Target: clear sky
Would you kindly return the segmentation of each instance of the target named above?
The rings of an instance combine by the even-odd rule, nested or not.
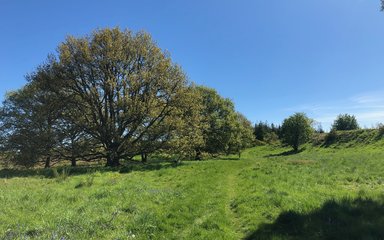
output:
[[[295,112],[306,112],[309,116],[322,123],[324,128],[328,128],[338,113],[355,114],[362,126],[370,127],[378,122],[384,122],[384,12],[380,12],[380,0],[198,0],[190,1],[168,0],[115,1],[47,0],[0,0],[0,93],[3,97],[5,92],[16,89],[25,84],[24,76],[45,60],[48,53],[54,53],[58,45],[67,35],[82,36],[97,28],[117,26],[134,30],[144,30],[150,33],[161,48],[169,51],[174,61],[181,65],[192,81],[215,88],[224,96],[232,99],[236,103],[236,108],[254,122],[261,120],[276,123]]]

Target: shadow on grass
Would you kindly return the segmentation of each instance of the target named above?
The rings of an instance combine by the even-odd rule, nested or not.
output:
[[[220,156],[218,157],[213,159],[216,160],[222,160],[233,161],[237,161],[241,159],[242,158],[230,156],[226,156],[222,157],[224,156]]]
[[[128,173],[134,171],[154,171],[162,169],[173,168],[183,165],[183,163],[165,162],[148,163],[144,164],[139,162],[137,163],[130,163],[117,167],[105,167],[100,165],[92,166],[84,166],[72,167],[66,166],[54,168],[46,169],[0,169],[0,178],[29,177],[39,177],[54,178],[56,174],[61,174],[64,170],[69,176],[73,176],[87,174],[95,172],[118,172],[123,174]]]
[[[306,149],[304,148],[300,149],[298,151],[292,150],[291,150],[280,153],[274,154],[269,154],[263,157],[274,157],[285,156],[294,155],[302,152]]]
[[[292,211],[284,212],[278,217],[274,223],[261,225],[257,230],[246,237],[245,240],[262,239],[352,239],[384,239],[384,205],[369,199],[359,199],[353,200],[345,199],[339,202],[333,201],[329,201],[324,204],[321,209],[312,212],[308,214],[300,214]]]

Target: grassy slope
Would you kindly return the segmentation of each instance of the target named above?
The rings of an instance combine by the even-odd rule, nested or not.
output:
[[[24,173],[25,177],[15,177],[15,172],[0,171],[0,239],[28,238],[51,239],[246,239],[270,239],[343,238],[347,239],[351,237],[373,239],[384,238],[384,201],[384,163],[383,140],[367,145],[356,144],[353,148],[344,148],[340,145],[322,148],[308,146],[305,151],[294,155],[284,154],[288,149],[267,146],[250,149],[244,153],[241,160],[227,159],[198,162],[186,162],[178,166],[166,164],[153,166],[139,167],[126,173],[110,170],[93,169],[86,173],[74,172],[67,178],[46,178],[43,172]]]

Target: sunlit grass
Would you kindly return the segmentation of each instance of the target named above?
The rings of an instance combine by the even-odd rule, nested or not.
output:
[[[285,232],[279,221],[294,216],[291,218],[308,219],[304,216],[324,216],[313,211],[318,211],[329,201],[342,202],[346,199],[365,199],[376,203],[381,207],[384,199],[384,160],[383,141],[374,144],[357,146],[348,148],[321,148],[308,145],[305,150],[297,154],[281,154],[291,150],[287,148],[266,146],[250,149],[242,154],[242,159],[211,160],[198,162],[184,162],[178,165],[166,163],[117,169],[94,168],[61,170],[52,173],[42,170],[21,173],[2,170],[0,174],[0,238],[5,239],[211,239],[241,239],[247,237],[254,238],[272,236],[280,239],[311,235],[311,229],[307,228],[305,233],[297,232]],[[377,238],[377,229],[370,225],[372,229],[362,233],[371,239]],[[375,222],[382,223],[383,218],[377,218]],[[269,228],[265,224],[276,224]],[[339,212],[333,208],[333,213]],[[323,224],[321,218],[318,224]]]

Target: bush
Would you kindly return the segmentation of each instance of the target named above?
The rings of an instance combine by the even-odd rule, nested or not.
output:
[[[344,131],[345,130],[354,130],[359,129],[359,126],[356,119],[354,115],[344,114],[340,114],[336,119],[333,124],[332,126],[332,130]]]
[[[329,145],[335,142],[337,138],[337,134],[336,130],[332,129],[326,136],[325,140],[325,144]]]
[[[279,139],[278,135],[274,132],[269,132],[271,133],[266,133],[264,139],[264,141],[270,144],[276,143],[280,140]]]
[[[384,136],[384,124],[380,123],[380,125],[379,123],[377,127],[378,131],[378,137],[380,137]]]

